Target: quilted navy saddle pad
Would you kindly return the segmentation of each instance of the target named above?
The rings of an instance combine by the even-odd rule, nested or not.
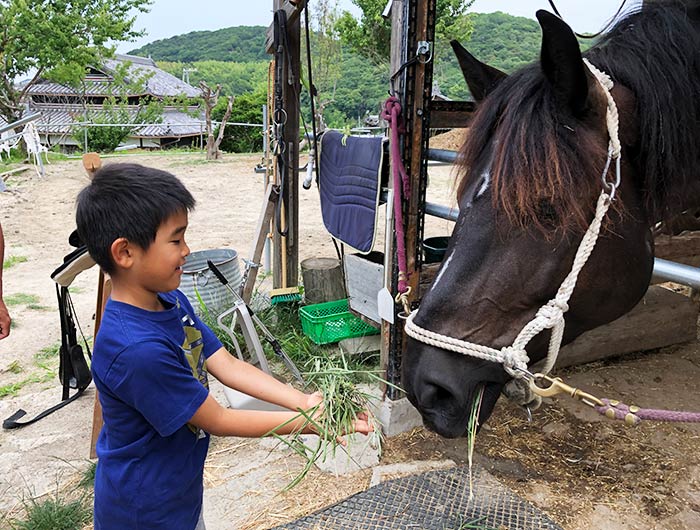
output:
[[[319,184],[322,215],[325,227],[332,236],[360,252],[367,253],[373,249],[376,232],[376,222],[382,181],[384,162],[384,139],[380,137],[356,137],[344,135],[335,131],[326,131],[320,139]]]

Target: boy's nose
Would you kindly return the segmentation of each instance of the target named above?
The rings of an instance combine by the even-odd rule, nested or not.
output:
[[[183,252],[183,257],[187,257],[191,252],[189,247],[186,242],[183,241],[184,245]]]

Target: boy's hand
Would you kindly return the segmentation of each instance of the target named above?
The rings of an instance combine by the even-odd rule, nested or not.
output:
[[[305,400],[301,408],[308,411],[308,410],[312,409],[318,405],[322,405],[323,401],[323,397],[322,393],[317,391],[312,394],[305,394]]]
[[[370,420],[369,412],[364,411],[359,413],[357,417],[353,423],[353,432],[361,433],[366,435],[374,431],[374,426]]]
[[[343,433],[343,435],[351,434],[357,432],[357,433],[368,434],[374,431],[374,428],[367,411],[360,412],[353,422],[351,428]],[[312,415],[313,419],[317,419],[321,417],[323,412],[323,396],[321,392],[315,392],[306,396],[304,407],[306,411],[316,408]],[[346,442],[343,438],[339,436],[336,441],[345,447]],[[314,426],[309,426],[314,433],[318,434]]]

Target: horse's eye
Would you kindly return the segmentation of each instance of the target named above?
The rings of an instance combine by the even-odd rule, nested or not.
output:
[[[557,222],[558,219],[556,210],[555,209],[550,201],[546,199],[542,199],[539,201],[538,214],[538,218],[541,223],[553,224]]]

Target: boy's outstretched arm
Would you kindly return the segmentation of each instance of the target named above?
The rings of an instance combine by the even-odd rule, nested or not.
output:
[[[277,434],[289,434],[293,432],[314,433],[311,427],[300,413],[289,411],[260,411],[229,409],[222,407],[210,394],[188,423],[200,428],[211,434],[222,436],[259,437],[269,433],[274,430]]]
[[[289,434],[293,432],[316,433],[314,429],[298,411],[300,409],[318,415],[322,397],[320,393],[306,394],[286,385],[255,367],[229,354],[225,349],[221,348],[207,359],[207,370],[225,385],[262,400],[291,409],[290,411],[256,411],[229,409],[222,407],[210,394],[188,423],[215,435],[224,436],[259,437],[274,431],[278,434]],[[372,427],[364,414],[354,422],[353,431],[366,434],[372,431]]]
[[[310,395],[304,393],[289,385],[284,384],[256,367],[235,357],[222,347],[209,357],[206,362],[208,372],[225,385],[261,400],[287,408],[294,411],[301,409],[306,410],[317,404],[321,400],[311,403],[309,401]]]

